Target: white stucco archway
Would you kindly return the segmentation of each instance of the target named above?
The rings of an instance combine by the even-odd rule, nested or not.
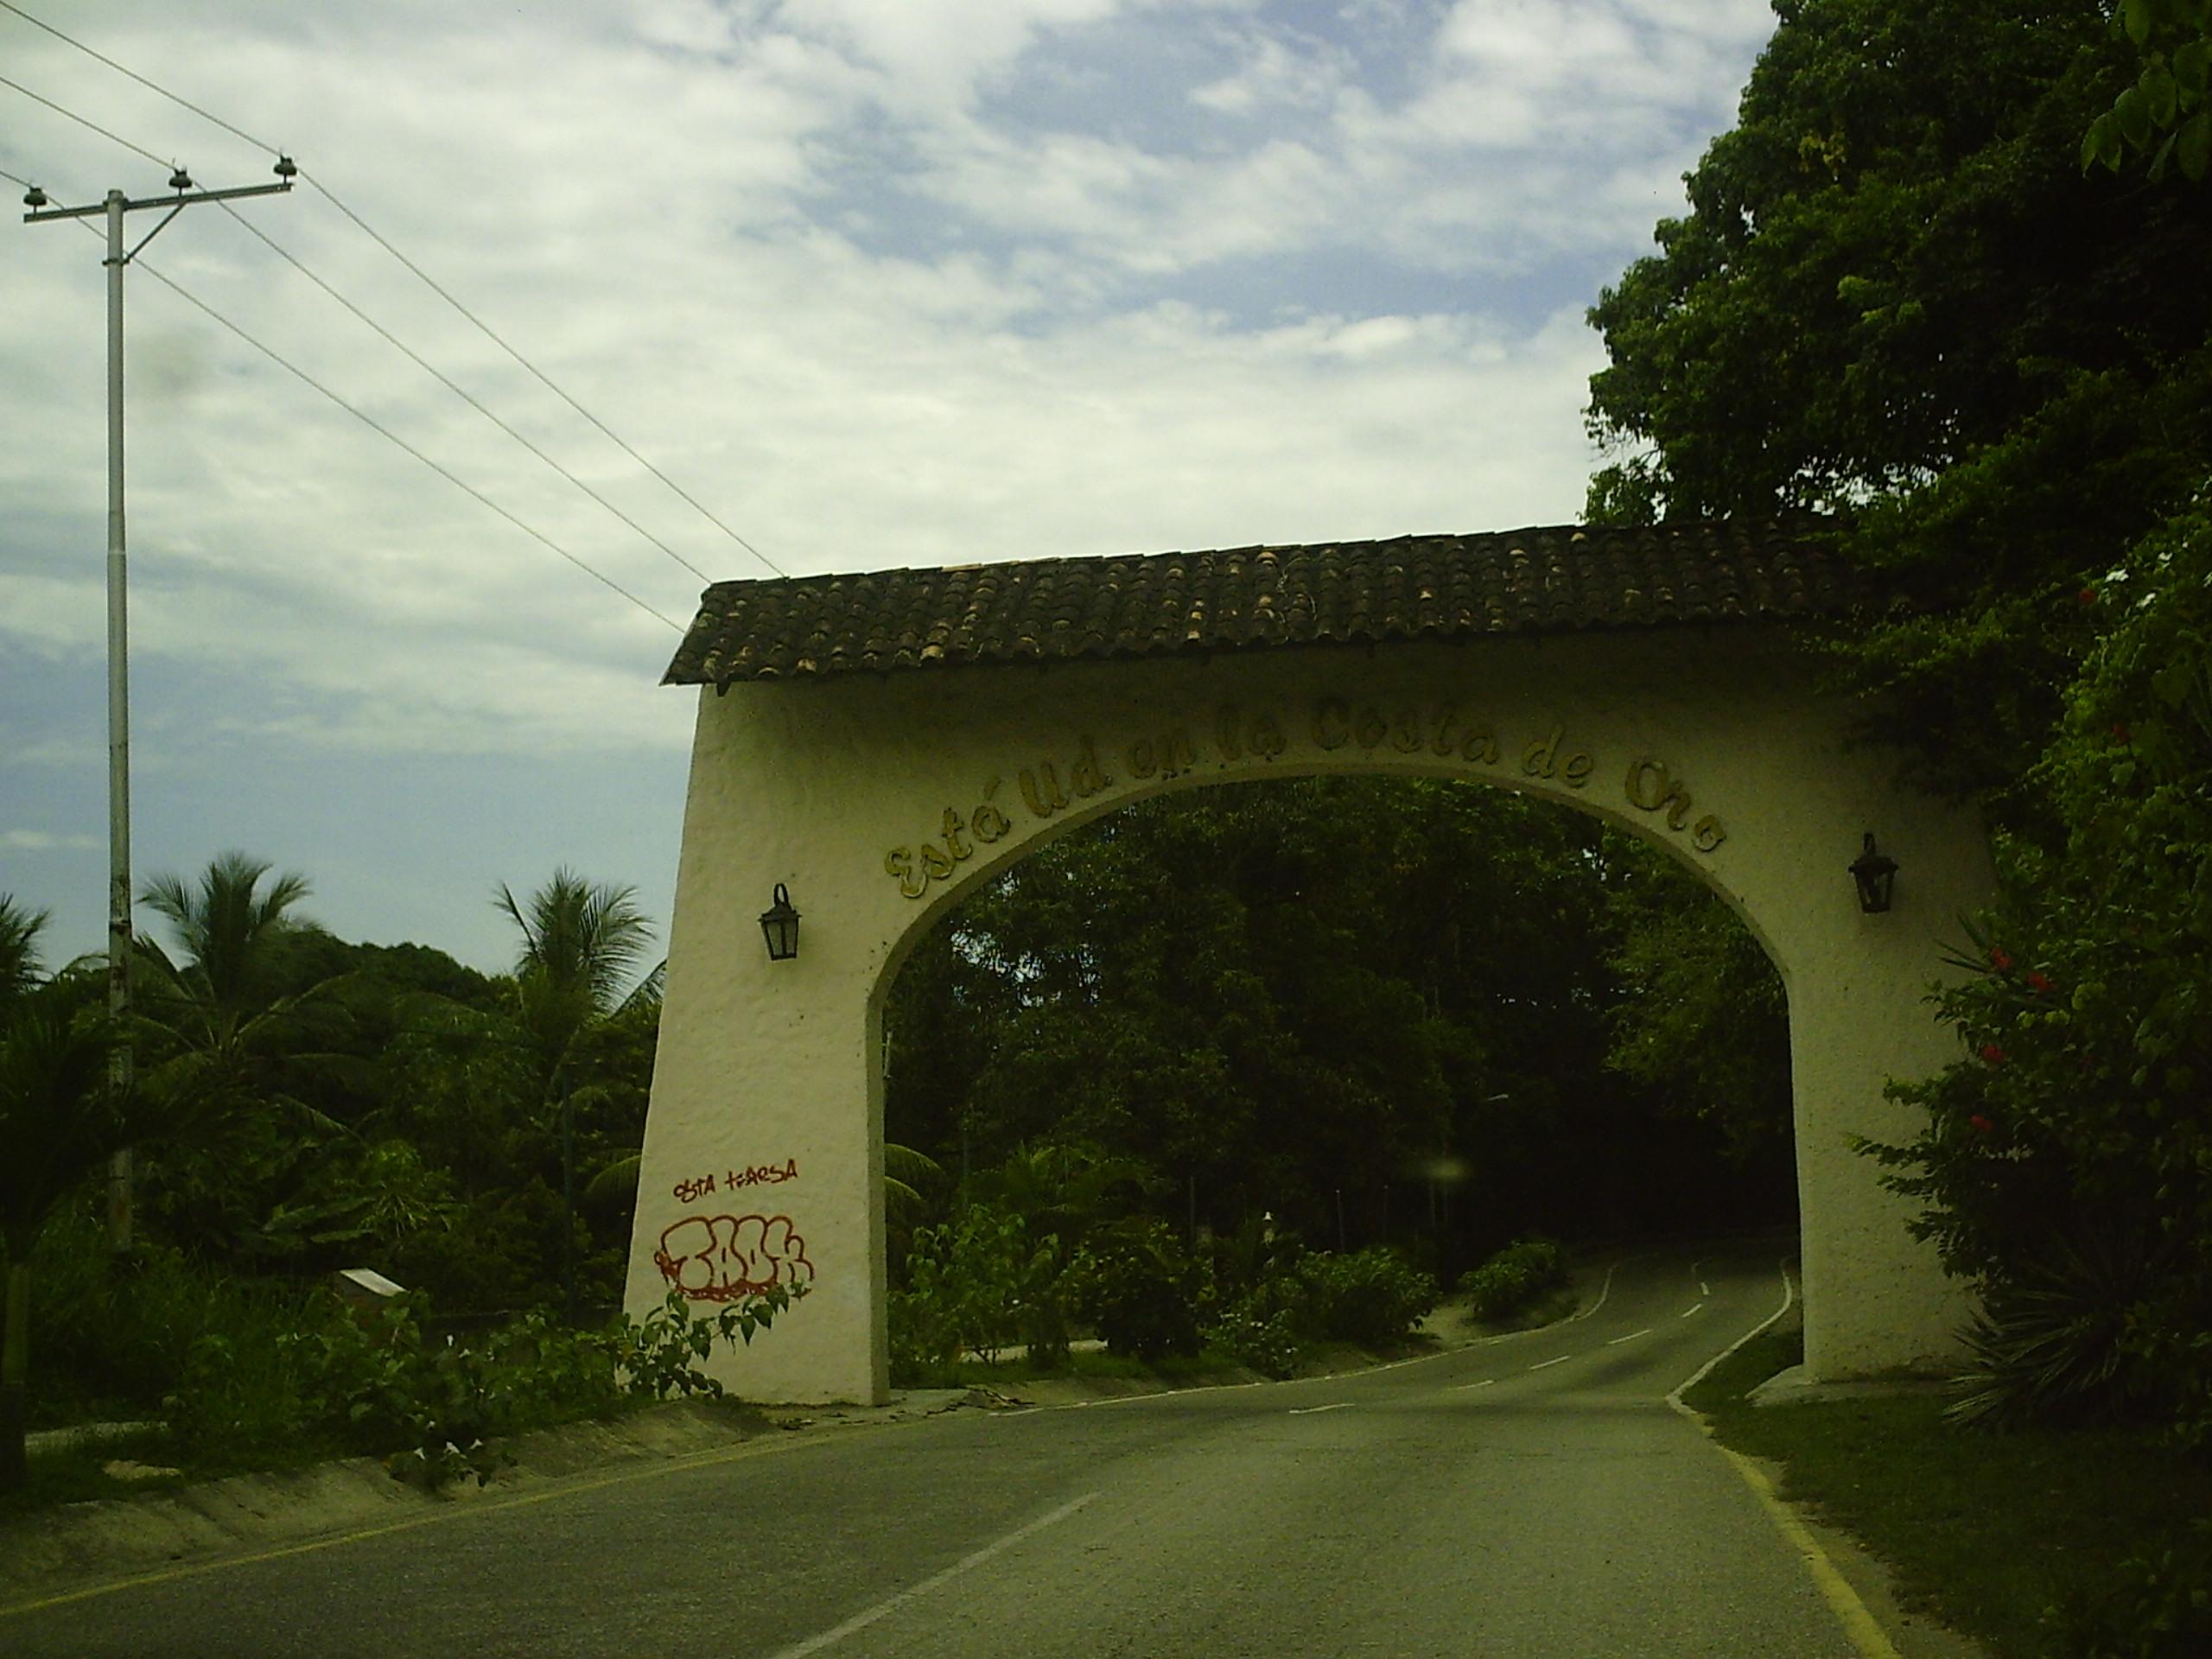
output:
[[[1986,845],[1974,815],[1902,785],[1893,754],[1851,742],[1856,709],[1818,690],[1814,666],[1783,631],[1745,618],[1728,625],[1466,631],[1448,637],[1277,646],[735,680],[701,690],[664,1011],[625,1300],[634,1314],[658,1306],[673,1282],[702,1304],[771,1280],[804,1282],[810,1294],[745,1352],[715,1363],[731,1389],[756,1399],[880,1401],[887,1390],[881,1201],[880,1008],[898,963],[942,911],[982,880],[1074,824],[1164,789],[1327,772],[1389,772],[1486,781],[1596,814],[1667,849],[1738,912],[1774,958],[1789,995],[1808,1370],[1821,1380],[1939,1360],[1952,1352],[1963,1302],[1853,1138],[1909,1139],[1911,1114],[1883,1096],[1886,1080],[1930,1072],[1955,1052],[1923,1000],[1957,917],[1988,895]],[[1868,829],[1904,866],[1890,913],[1863,914],[1845,868]],[[798,959],[770,963],[756,919],[781,881],[805,918]]]

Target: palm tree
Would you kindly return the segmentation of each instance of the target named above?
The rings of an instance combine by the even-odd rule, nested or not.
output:
[[[141,1011],[156,1031],[149,1049],[191,1057],[202,1086],[224,1096],[228,1124],[238,1133],[274,1151],[271,1170],[285,1179],[351,1131],[291,1090],[303,1071],[346,1065],[335,1056],[310,1052],[318,1021],[338,1013],[329,998],[335,979],[288,993],[296,945],[311,926],[294,912],[310,891],[308,879],[234,849],[218,855],[191,884],[174,874],[159,874],[145,883],[139,898],[168,923],[175,956],[149,932],[138,936],[136,964],[142,976]],[[261,1243],[285,1233],[281,1220],[272,1234],[264,1224]],[[287,1214],[280,1203],[271,1219]]]
[[[623,999],[619,994],[645,958],[652,936],[652,925],[634,903],[634,887],[588,882],[563,867],[524,905],[503,883],[493,903],[514,922],[524,938],[515,970],[518,979],[537,976],[550,989],[578,998],[588,1008],[586,1018],[611,1013]]]
[[[493,901],[516,925],[523,938],[514,972],[513,1014],[541,1112],[557,1120],[561,1136],[564,1211],[564,1278],[572,1317],[575,1301],[575,1159],[574,1126],[577,1102],[604,1091],[577,1081],[578,1050],[590,1032],[624,1012],[658,1001],[664,963],[630,984],[650,950],[652,925],[635,904],[633,887],[590,882],[563,867],[524,903],[503,883]]]
[[[231,850],[212,861],[194,888],[175,875],[159,875],[145,884],[140,899],[169,922],[181,953],[175,960],[149,938],[142,940],[142,952],[156,976],[159,1001],[181,1042],[206,1054],[239,1063],[270,1037],[301,999],[280,997],[282,957],[302,925],[289,913],[311,890],[306,876],[289,872],[273,874],[270,864]]]
[[[0,1491],[14,1490],[25,1478],[30,1255],[47,1217],[73,1185],[126,1146],[185,1131],[211,1104],[193,1057],[175,1061],[125,1087],[112,1082],[110,1065],[123,1039],[121,1024],[105,1008],[104,969],[86,964],[11,995],[0,1007],[0,1262],[5,1268],[4,1338],[0,1338]]]

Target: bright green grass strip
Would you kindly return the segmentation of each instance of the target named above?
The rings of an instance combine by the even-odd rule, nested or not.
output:
[[[1996,1433],[1955,1429],[1942,1421],[1942,1398],[1920,1395],[1753,1408],[1743,1397],[1752,1386],[1800,1359],[1798,1336],[1771,1332],[1745,1345],[1686,1396],[1731,1448],[1782,1464],[1783,1496],[1814,1506],[1895,1568],[1903,1599],[1983,1641],[1999,1659],[2041,1659],[2063,1653],[2047,1610],[2100,1592],[2125,1559],[2164,1547],[2212,1504],[2212,1471],[2151,1433],[2112,1430]]]

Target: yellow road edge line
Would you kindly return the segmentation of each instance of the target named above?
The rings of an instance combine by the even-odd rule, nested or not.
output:
[[[797,1450],[807,1444],[825,1444],[826,1440],[762,1439],[730,1448],[682,1455],[641,1468],[559,1484],[554,1488],[478,1502],[455,1503],[450,1509],[265,1549],[132,1575],[0,1607],[0,1618],[75,1603],[132,1589],[167,1583],[359,1542],[402,1532],[543,1503],[690,1469]]]
[[[1715,1440],[1714,1444],[1753,1491],[1779,1530],[1798,1550],[1820,1591],[1843,1626],[1847,1639],[1865,1659],[1902,1659],[1901,1654],[1821,1545],[1777,1492],[1770,1479],[1754,1462]]]
[[[1681,1397],[1724,1360],[1778,1321],[1791,1307],[1796,1292],[1785,1263],[1781,1268],[1785,1298],[1776,1312],[1711,1359],[1665,1397],[1669,1406],[1690,1420],[1744,1480],[1784,1539],[1796,1549],[1821,1594],[1839,1620],[1847,1639],[1863,1659],[1904,1659],[1883,1628],[1818,1541],[1773,1487],[1772,1482],[1754,1462],[1720,1442],[1704,1416],[1686,1404]]]

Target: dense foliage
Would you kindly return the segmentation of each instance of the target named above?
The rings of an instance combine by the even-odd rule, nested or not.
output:
[[[1930,1201],[1923,1230],[1992,1294],[1980,1342],[2001,1388],[1982,1402],[1990,1414],[2091,1417],[2157,1414],[2212,1434],[2212,1116],[2206,1106],[2212,1063],[2212,501],[2199,501],[2139,545],[2106,577],[2095,605],[2108,619],[2069,691],[2069,717],[2033,777],[2065,825],[2063,842],[2006,839],[2005,895],[1941,1006],[1970,1047],[1972,1058],[1906,1094],[1929,1109],[1929,1129],[1912,1146],[1879,1149],[1905,1189]]]
[[[500,895],[524,938],[516,974],[487,979],[424,947],[348,945],[297,916],[309,884],[240,854],[225,854],[193,881],[156,876],[143,896],[166,931],[141,940],[134,1019],[110,1015],[101,969],[79,963],[48,976],[37,949],[43,917],[0,895],[0,1255],[8,1292],[0,1346],[0,1488],[20,1482],[31,1354],[41,1354],[42,1414],[77,1400],[141,1416],[161,1411],[207,1440],[211,1424],[191,1416],[207,1383],[241,1372],[217,1347],[265,1325],[256,1308],[281,1304],[291,1325],[306,1318],[308,1288],[337,1268],[373,1264],[448,1317],[563,1300],[571,1311],[613,1300],[627,1231],[626,1213],[577,1206],[563,1189],[636,1148],[657,1015],[658,973],[639,976],[645,929],[626,894],[559,874],[525,905]],[[112,1258],[91,1216],[109,1154],[128,1145],[137,1149],[134,1247]],[[133,1084],[112,1086],[111,1062],[126,1042],[135,1059]]]
[[[2117,8],[1999,0],[1934,8],[1893,0],[1784,0],[1738,116],[1688,177],[1691,208],[1593,308],[1611,361],[1592,381],[1592,431],[1612,453],[1591,489],[1593,512],[1619,518],[1825,510],[1841,545],[1895,601],[1830,640],[1844,680],[1880,698],[1869,732],[1901,743],[1931,784],[1979,793],[1996,832],[2002,894],[1992,912],[1959,925],[1959,974],[1939,1000],[1963,1046],[1956,1065],[1904,1093],[1929,1108],[1929,1128],[1910,1145],[1871,1148],[1927,1207],[1921,1227],[1982,1294],[1983,1388],[1968,1411],[1992,1421],[2148,1418],[2202,1440],[2212,1414],[2212,1106],[2203,1033],[2212,982],[2212,686],[2206,681],[2212,553],[2212,191],[2187,181],[2204,172],[2204,8],[2194,0],[2129,0]]]
[[[2201,483],[2212,429],[2212,292],[2190,277],[2212,257],[2212,194],[2083,177],[2077,157],[2082,134],[2138,67],[2093,7],[2051,0],[1974,0],[1936,9],[1887,0],[1790,0],[1744,95],[1738,119],[1688,176],[1691,213],[1658,226],[1659,252],[1631,266],[1592,311],[1611,360],[1592,380],[1592,432],[1615,456],[1591,486],[1592,515],[1628,519],[1815,509],[1840,513],[1845,547],[1910,606],[1869,617],[1844,653],[1857,683],[1887,696],[1892,732],[1917,746],[1946,785],[1986,789],[2001,812],[2024,810],[2017,788],[2054,721],[2085,634],[2075,594]]]
[[[2136,80],[2117,94],[2112,108],[2092,123],[2082,141],[2084,168],[2100,162],[2117,173],[2128,153],[2147,154],[2146,173],[2155,181],[2163,179],[2170,164],[2192,181],[2202,181],[2212,168],[2212,0],[2124,0],[2114,19],[2115,27],[2143,51],[2144,62]]]
[[[1696,1223],[1723,1208],[1749,1222],[1786,1218],[1791,1211],[1787,1040],[1778,981],[1738,923],[1664,856],[1577,816],[1493,790],[1421,781],[1315,779],[1199,791],[1144,802],[1048,844],[961,905],[906,963],[891,995],[887,1135],[1003,1196],[1006,1162],[1025,1148],[1109,1148],[1127,1198],[1190,1237],[1227,1233],[1263,1215],[1318,1245],[1397,1244],[1444,1276],[1530,1228],[1576,1235]]]

